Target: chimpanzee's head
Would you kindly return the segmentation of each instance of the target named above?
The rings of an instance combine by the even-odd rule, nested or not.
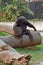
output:
[[[16,23],[18,24],[22,24],[20,23],[25,24],[27,20],[24,16],[20,16],[17,20]]]

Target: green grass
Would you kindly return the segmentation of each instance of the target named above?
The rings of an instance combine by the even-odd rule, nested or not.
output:
[[[0,36],[8,36],[11,35],[5,32],[0,32]]]
[[[30,50],[25,48],[16,48],[17,51],[23,54],[30,54],[32,57],[31,61],[34,62],[35,62],[39,60],[39,61],[43,61],[43,44],[41,45],[40,45],[34,48],[34,50]]]
[[[30,50],[26,48],[16,48],[17,51],[23,54],[30,54],[32,57],[30,63],[30,65],[33,65],[33,62],[34,63],[38,61],[43,61],[43,43],[40,43],[42,44],[37,46],[32,50]],[[42,39],[43,41],[43,37],[41,37]],[[32,63],[32,64],[31,64],[31,63]]]
[[[26,49],[28,48],[16,48],[16,50],[22,54],[30,54],[32,57],[30,63],[30,65],[33,65],[33,63],[39,61],[43,61],[43,42],[42,44],[37,46],[32,50]],[[0,32],[0,35],[2,36],[5,35],[3,36],[8,35],[9,35],[9,34],[2,32],[4,33]],[[0,64],[1,65],[1,61]],[[43,40],[43,37],[42,38]]]

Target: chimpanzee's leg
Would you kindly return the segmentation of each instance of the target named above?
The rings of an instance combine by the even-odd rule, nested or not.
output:
[[[27,35],[29,35],[30,40],[33,41],[33,37],[30,31],[31,30],[26,30],[25,33]]]

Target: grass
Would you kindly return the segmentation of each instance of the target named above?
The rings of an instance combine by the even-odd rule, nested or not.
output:
[[[17,51],[23,54],[30,54],[32,57],[30,63],[30,65],[34,65],[32,64],[38,61],[43,61],[43,43],[40,43],[42,44],[37,46],[32,50],[30,50],[26,48],[16,48]],[[43,37],[41,37],[42,39],[43,41]]]
[[[9,36],[10,34],[4,32],[0,32],[0,36]]]
[[[30,54],[32,57],[31,62],[42,61],[43,61],[43,45],[42,47],[43,44],[38,46],[33,50],[31,50],[24,48],[16,48],[16,50],[23,54]]]
[[[43,61],[43,42],[42,44],[37,46],[32,50],[30,50],[26,48],[16,48],[16,50],[22,54],[30,54],[32,57],[30,63],[30,65],[34,65],[32,64],[38,61]],[[9,35],[9,34],[2,32],[0,32],[1,37],[2,36]],[[0,64],[1,65],[1,61]],[[43,37],[42,38],[43,40]]]

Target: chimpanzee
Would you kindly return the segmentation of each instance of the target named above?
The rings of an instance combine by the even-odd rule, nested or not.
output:
[[[15,26],[17,27],[21,27],[22,31],[22,34],[20,35],[25,35],[23,34],[29,35],[30,40],[33,40],[32,34],[31,34],[30,30],[27,30],[27,26],[28,26],[34,29],[35,32],[36,30],[36,29],[32,24],[28,22],[26,18],[24,16],[20,16],[16,21],[15,23],[17,24],[13,26],[13,31]]]

